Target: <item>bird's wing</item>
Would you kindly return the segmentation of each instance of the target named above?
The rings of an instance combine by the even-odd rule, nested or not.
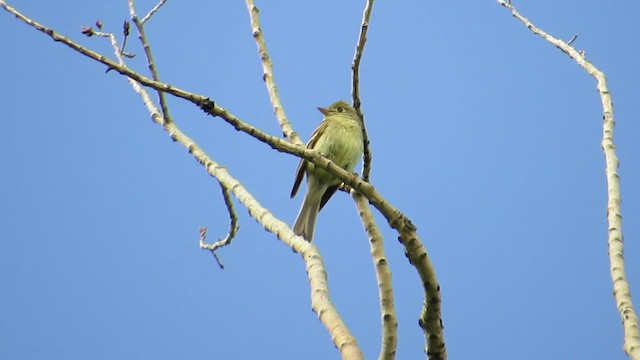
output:
[[[292,198],[296,195],[301,183],[304,176],[305,171],[306,167],[306,163],[307,163],[305,159],[301,159],[298,166],[296,171],[296,175],[292,190],[290,196]]]
[[[323,195],[321,199],[320,205],[318,211],[322,210],[322,209],[328,201],[333,195],[340,187],[341,183],[339,183],[328,188]]]
[[[304,176],[307,165],[307,162],[303,157],[300,161],[296,171],[296,175],[293,187],[291,193],[290,197],[292,198],[296,195],[301,183]],[[306,146],[307,149],[313,149],[321,135],[324,131],[327,126],[327,121],[323,121],[314,131],[309,141]]]

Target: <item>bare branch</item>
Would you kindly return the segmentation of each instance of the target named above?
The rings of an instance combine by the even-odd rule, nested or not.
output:
[[[364,227],[368,234],[371,250],[371,254],[375,267],[376,277],[378,284],[380,305],[381,309],[382,331],[382,337],[380,354],[378,360],[391,360],[395,358],[397,345],[397,329],[398,325],[396,315],[392,282],[392,275],[387,263],[387,259],[384,250],[383,237],[374,219],[367,201],[362,195],[352,192],[352,196],[354,200]]]
[[[570,45],[573,39],[568,43],[554,37],[535,26],[531,21],[524,17],[512,6],[511,2],[497,1],[504,7],[510,10],[512,15],[520,21],[534,33],[553,45],[573,59],[590,75],[595,78],[603,109],[603,137],[601,145],[605,156],[608,199],[607,209],[608,229],[608,242],[611,278],[613,282],[614,296],[624,329],[624,350],[631,359],[640,360],[640,334],[638,328],[638,317],[634,309],[626,274],[623,252],[623,243],[620,186],[619,178],[617,171],[619,164],[615,149],[613,133],[615,122],[613,112],[613,105],[611,95],[608,88],[605,74],[586,59],[584,51],[578,51]]]
[[[123,26],[123,41],[122,46],[120,51],[124,54],[128,38],[130,34],[130,24],[128,21],[124,21]]]
[[[154,6],[143,18],[140,22],[143,26],[162,6],[168,1],[166,0],[160,0],[159,3]]]
[[[239,228],[237,215],[236,215],[232,200],[229,193],[229,190],[220,184],[223,197],[229,216],[230,220],[230,227],[227,235],[223,238],[212,244],[208,244],[205,242],[206,238],[206,228],[201,228],[200,248],[210,250],[214,255],[218,261],[222,268],[224,268],[221,264],[215,253],[216,250],[222,247],[229,245],[235,236]]]
[[[206,243],[207,227],[202,227],[199,229],[200,235],[199,244],[201,249],[211,250],[210,251],[212,255],[213,255],[219,267],[224,270],[224,266],[221,261],[219,257],[213,248],[213,244],[208,244]]]
[[[369,181],[372,157],[372,153],[370,147],[370,143],[364,120],[364,115],[361,109],[361,103],[359,91],[359,69],[365,45],[367,38],[366,38],[374,0],[366,0],[360,32],[352,65],[352,95],[354,107],[362,122],[364,145],[363,178],[365,181]]]
[[[140,21],[135,11],[134,0],[128,0],[129,11],[133,22],[135,24],[138,31],[138,37],[144,49],[147,60],[147,64],[153,79],[156,81],[160,81],[158,73],[153,56],[151,48],[147,40],[144,28],[143,22]],[[161,108],[164,122],[169,122],[173,121],[170,114],[166,100],[164,91],[156,90]],[[154,9],[158,10],[162,3],[159,3]]]
[[[263,71],[263,77],[276,117],[285,137],[295,144],[303,145],[303,143],[299,136],[293,129],[286,116],[273,75],[273,65],[269,57],[259,20],[259,10],[255,5],[253,0],[246,0],[246,4],[250,17],[253,36],[258,48],[261,60]]]
[[[416,228],[406,227],[400,234],[399,240],[405,248],[405,254],[411,263],[416,269],[421,279],[425,295],[425,299],[418,323],[424,333],[426,340],[426,346],[425,351],[429,360],[443,360],[447,359],[447,352],[444,340],[444,328],[442,320],[441,307],[441,299],[440,286],[437,280],[434,267],[427,254],[424,246],[417,235]]]

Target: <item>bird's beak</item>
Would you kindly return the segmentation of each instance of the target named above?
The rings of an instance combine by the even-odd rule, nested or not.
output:
[[[329,114],[329,111],[327,109],[320,107],[316,108],[324,115],[325,115],[325,116]]]

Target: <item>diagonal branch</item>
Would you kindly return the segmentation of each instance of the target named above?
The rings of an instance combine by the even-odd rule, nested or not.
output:
[[[513,16],[523,23],[531,31],[556,47],[573,59],[590,75],[595,78],[603,109],[603,137],[601,145],[605,156],[608,199],[607,209],[608,231],[608,242],[611,276],[613,283],[615,301],[622,320],[624,331],[624,350],[631,359],[640,360],[640,334],[638,328],[638,317],[633,306],[629,285],[627,279],[623,254],[623,243],[620,186],[619,178],[617,171],[619,164],[615,149],[613,133],[615,123],[614,119],[612,98],[607,86],[606,76],[590,62],[586,60],[584,52],[578,51],[568,43],[552,36],[535,26],[531,21],[524,17],[512,6],[511,1],[498,0],[499,4],[510,10]]]
[[[140,22],[143,26],[166,2],[168,0],[160,0],[143,18]]]
[[[273,73],[273,65],[269,56],[260,23],[259,18],[259,10],[252,0],[246,0],[246,4],[250,15],[252,32],[259,51],[263,70],[263,78],[278,122],[283,131],[284,135],[294,143],[302,145],[303,143],[298,134],[294,131],[285,114],[274,78]]]

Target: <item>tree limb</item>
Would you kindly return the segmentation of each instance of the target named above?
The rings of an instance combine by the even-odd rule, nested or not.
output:
[[[612,98],[608,88],[605,74],[586,59],[584,51],[578,51],[568,43],[552,36],[535,26],[531,21],[524,17],[515,9],[510,1],[498,0],[499,4],[510,10],[512,15],[520,21],[535,34],[539,36],[559,49],[573,59],[590,75],[597,81],[597,89],[600,96],[603,110],[603,136],[601,145],[605,156],[608,200],[607,207],[608,233],[608,242],[611,278],[613,282],[614,296],[624,329],[624,350],[629,357],[634,360],[640,360],[640,334],[638,328],[638,317],[634,309],[626,273],[623,252],[623,243],[620,186],[620,181],[617,172],[619,164],[614,143],[613,132],[615,123],[614,119]],[[574,42],[575,38],[569,41]]]

